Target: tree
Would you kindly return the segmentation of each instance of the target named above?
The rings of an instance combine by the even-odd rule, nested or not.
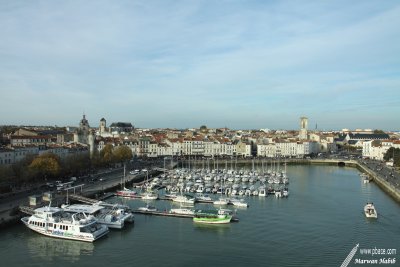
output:
[[[390,147],[387,151],[384,156],[384,160],[387,161],[393,159],[393,162],[394,166],[400,166],[400,149],[398,148],[396,148]]]
[[[101,150],[100,155],[100,157],[105,164],[109,164],[113,162],[114,160],[113,149],[113,145],[109,144],[108,144]]]
[[[115,160],[119,162],[120,162],[132,159],[133,155],[131,150],[128,146],[124,145],[120,146],[116,147],[113,152]]]
[[[34,158],[32,162],[29,166],[29,169],[33,172],[34,176],[34,178],[39,178],[44,177],[44,178],[57,176],[59,173],[61,168],[60,167],[60,159],[55,154],[51,153],[47,153],[41,155]]]
[[[384,134],[386,133],[382,130],[375,129],[373,132],[375,134]]]

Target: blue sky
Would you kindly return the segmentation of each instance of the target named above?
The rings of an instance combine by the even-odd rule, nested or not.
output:
[[[317,124],[319,129],[365,128],[395,130],[400,129],[400,1],[394,1],[213,1],[209,0],[199,1],[16,1],[0,0],[0,62],[1,124],[58,125],[77,125],[84,111],[91,125],[96,127],[103,116],[109,123],[119,121],[132,122],[136,127],[156,128],[161,127],[192,128],[205,124],[210,127],[228,127],[234,129],[298,129],[300,116],[308,116],[310,129]]]

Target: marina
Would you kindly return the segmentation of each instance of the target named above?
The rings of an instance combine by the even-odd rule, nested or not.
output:
[[[108,238],[96,241],[90,250],[85,250],[78,242],[68,243],[69,251],[63,253],[52,250],[52,257],[61,262],[62,267],[70,264],[69,255],[81,264],[93,266],[90,255],[104,255],[109,257],[113,254],[119,255],[121,264],[130,262],[133,256],[137,264],[155,264],[167,266],[182,266],[181,261],[194,262],[198,260],[195,255],[212,255],[213,260],[207,260],[203,263],[211,266],[220,265],[243,266],[243,264],[262,265],[266,262],[275,266],[325,266],[339,266],[356,242],[365,247],[370,245],[397,248],[392,235],[397,235],[397,222],[400,218],[400,206],[373,183],[365,184],[356,169],[336,166],[287,166],[287,176],[290,180],[289,187],[290,195],[287,199],[275,197],[275,193],[264,196],[246,195],[207,194],[214,201],[221,198],[243,198],[250,207],[221,206],[210,203],[195,202],[192,207],[182,207],[181,203],[174,204],[167,195],[180,195],[180,192],[167,192],[167,185],[158,191],[160,198],[156,200],[149,200],[111,196],[106,200],[111,204],[127,205],[135,215],[135,224],[129,224],[122,230],[108,232]],[[193,210],[203,210],[224,208],[235,211],[240,223],[220,224],[213,225],[193,222],[193,215],[173,214],[170,210],[179,208]],[[11,239],[10,232],[15,234],[20,246],[24,244],[24,240],[39,239],[40,243],[53,241],[44,239],[36,233],[23,230],[22,225],[16,225],[4,233],[5,240],[11,241],[10,246],[15,248],[18,244]],[[378,220],[367,219],[361,211],[369,200],[379,207],[380,216]],[[42,266],[51,266],[50,262],[38,255],[42,255],[41,248],[30,246],[29,257]],[[155,251],[152,244],[156,244],[160,256],[149,261],[149,256]],[[11,264],[18,264],[20,255],[6,260]],[[153,206],[157,211],[140,211],[139,207]],[[262,189],[262,184],[258,180],[255,184]],[[263,187],[267,190],[269,185],[267,181]],[[310,244],[309,239],[319,240]],[[6,248],[3,240],[0,248]],[[168,254],[168,261],[163,260]],[[289,256],[287,250],[293,251]],[[128,248],[130,252],[124,255]]]

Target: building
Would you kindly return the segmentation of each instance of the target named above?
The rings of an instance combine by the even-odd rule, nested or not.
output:
[[[299,139],[302,140],[307,140],[308,138],[307,132],[308,124],[308,118],[306,117],[301,117],[300,120],[300,124]]]
[[[127,122],[115,122],[117,123],[112,123],[110,126],[110,132],[114,134],[120,134],[131,133],[134,129],[134,128],[131,123]]]
[[[89,147],[90,155],[93,155],[95,149],[94,134],[93,130],[90,128],[88,120],[87,121],[86,117],[84,113],[82,118],[79,124],[79,127],[75,130],[74,135],[74,143],[78,143],[88,145]]]

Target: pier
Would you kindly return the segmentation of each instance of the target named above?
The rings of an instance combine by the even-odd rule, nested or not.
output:
[[[192,218],[195,216],[193,215],[185,214],[181,214],[171,213],[167,211],[149,211],[133,210],[132,213],[137,214],[147,215],[162,216],[166,217],[185,218]],[[239,219],[235,216],[233,216],[231,220],[231,222],[239,222]]]

